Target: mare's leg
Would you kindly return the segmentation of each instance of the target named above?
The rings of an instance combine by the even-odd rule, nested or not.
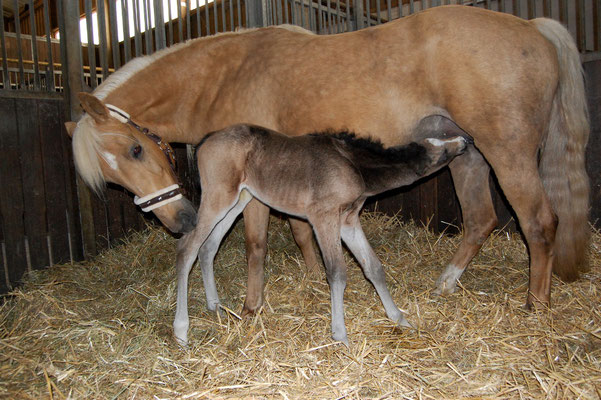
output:
[[[446,294],[453,293],[456,289],[456,283],[491,232],[498,223],[490,192],[489,181],[490,167],[479,152],[471,144],[464,154],[457,157],[450,164],[454,185],[461,207],[463,219],[464,235],[461,244],[444,271],[437,280],[434,294]]]
[[[486,149],[485,154],[490,161],[504,194],[517,215],[521,229],[525,237],[530,255],[530,261],[529,290],[526,303],[526,307],[531,307],[535,301],[549,305],[550,299],[551,278],[554,253],[555,236],[557,225],[557,218],[545,193],[539,173],[536,152],[536,143],[516,143],[516,148],[521,150],[511,153],[505,148]],[[521,125],[518,129],[525,133],[521,135],[524,141],[528,138],[537,138],[536,131]],[[488,152],[492,153],[489,157]]]
[[[382,302],[388,317],[402,326],[411,327],[403,314],[395,304],[386,285],[385,276],[381,263],[366,238],[359,221],[358,213],[352,213],[343,223],[341,227],[341,237],[360,264],[366,277],[374,286]]]
[[[269,219],[269,208],[254,198],[247,206],[243,213],[244,221],[246,250],[248,270],[247,293],[243,308],[242,315],[244,316],[255,313],[263,305],[264,264],[267,248],[267,238]]]
[[[340,234],[340,216],[336,213],[326,214],[322,214],[310,219],[315,231],[317,240],[321,250],[324,261],[327,279],[330,287],[331,301],[331,309],[332,321],[331,326],[333,339],[345,343],[348,347],[348,339],[344,319],[344,308],[343,299],[347,278],[347,269],[343,255]]]
[[[300,249],[307,268],[308,273],[311,275],[317,275],[319,271],[319,264],[315,248],[313,245],[313,231],[309,223],[300,219],[289,217],[289,223],[296,243]]]
[[[177,274],[177,299],[176,312],[173,324],[175,337],[179,344],[185,346],[187,345],[187,334],[189,326],[189,320],[187,302],[189,274],[197,254],[200,259],[208,309],[216,309],[219,302],[213,272],[212,262],[215,254],[224,235],[252,197],[247,191],[243,190],[236,202],[235,193],[231,201],[225,201],[226,207],[219,204],[224,202],[214,201],[208,196],[204,196],[199,209],[197,226],[193,231],[185,235],[178,241],[176,266]]]

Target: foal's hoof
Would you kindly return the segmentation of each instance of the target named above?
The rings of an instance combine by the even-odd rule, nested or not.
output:
[[[399,320],[398,319],[397,326],[407,328],[414,329],[413,325],[410,323],[408,321],[403,314]]]
[[[174,336],[174,338],[178,346],[183,350],[189,350],[189,345],[187,339],[188,338],[179,338],[176,336]]]
[[[339,336],[341,337],[337,337],[337,335],[332,335],[333,340],[337,342],[339,342],[343,344],[348,348],[350,348],[348,338],[346,334],[344,336],[340,335]]]

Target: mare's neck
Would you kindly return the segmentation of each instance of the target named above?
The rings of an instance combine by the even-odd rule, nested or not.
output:
[[[169,52],[146,67],[134,74],[105,96],[105,103],[114,105],[129,113],[133,121],[159,135],[166,141],[195,144],[208,132],[222,128],[222,126],[214,126],[212,114],[218,101],[219,90],[233,69],[237,66],[236,57],[229,56],[228,43],[222,40],[217,49],[220,53],[228,54],[228,62],[223,62],[224,57],[216,57],[214,49],[217,47],[215,41],[209,38],[197,40],[181,45],[180,49]]]

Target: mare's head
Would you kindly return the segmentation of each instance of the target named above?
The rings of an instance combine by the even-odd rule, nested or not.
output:
[[[194,207],[180,192],[177,178],[166,154],[152,138],[137,128],[116,108],[111,109],[97,98],[89,94],[80,93],[79,98],[86,113],[77,124],[70,122],[66,123],[67,129],[73,140],[73,151],[76,168],[83,180],[97,193],[101,192],[106,181],[121,185],[136,195],[135,202],[145,211],[152,211],[168,229],[175,233],[191,231],[196,224],[196,213]]]

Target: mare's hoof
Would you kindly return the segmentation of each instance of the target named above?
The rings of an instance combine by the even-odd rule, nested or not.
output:
[[[444,275],[438,279],[436,283],[436,287],[433,291],[432,294],[436,296],[441,296],[448,295],[452,294],[456,292],[457,286],[456,282],[454,279],[450,282]]]

